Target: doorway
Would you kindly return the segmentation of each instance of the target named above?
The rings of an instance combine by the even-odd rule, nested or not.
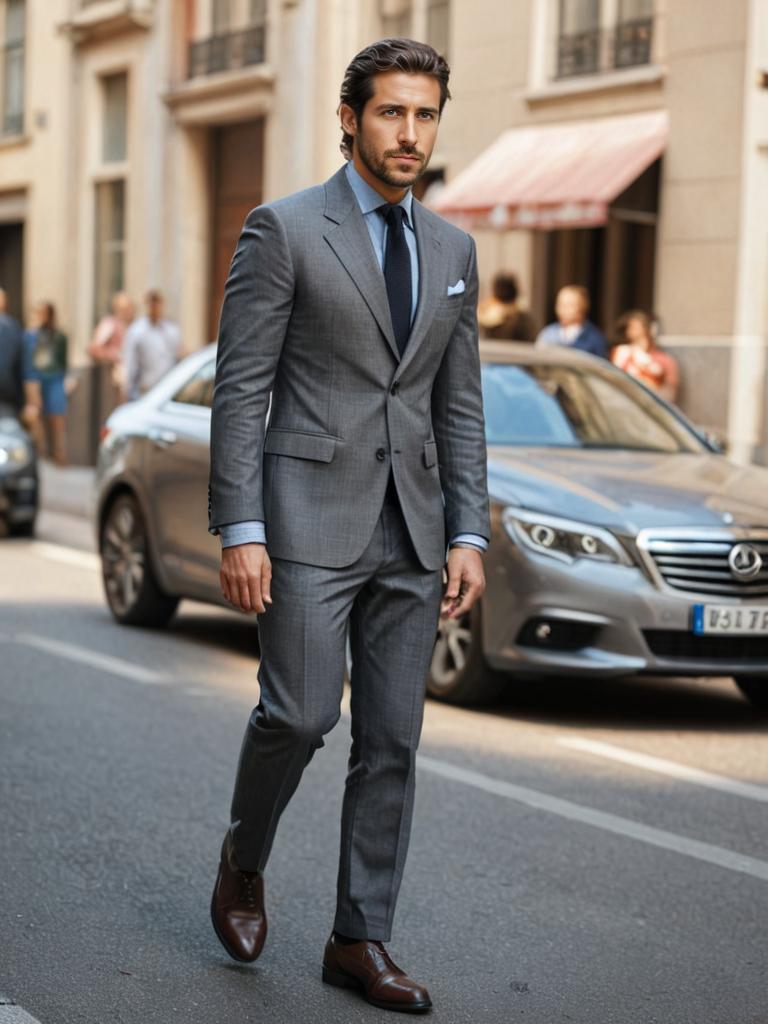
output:
[[[217,338],[220,313],[228,271],[244,221],[249,211],[263,201],[263,157],[264,123],[262,118],[253,121],[217,127],[212,130],[212,252],[208,338],[213,341]]]
[[[22,221],[15,223],[0,223],[0,287],[4,288],[7,294],[8,304],[8,312],[20,322],[24,323],[23,253],[24,225]]]

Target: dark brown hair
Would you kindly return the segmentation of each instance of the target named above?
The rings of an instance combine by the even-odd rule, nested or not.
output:
[[[627,328],[631,320],[639,320],[642,324],[653,344],[655,340],[652,320],[648,313],[639,309],[634,309],[626,312],[620,316],[616,322],[614,335],[615,339],[615,344],[623,344],[627,342]]]
[[[45,328],[53,331],[57,328],[55,308],[51,301],[44,300],[37,303],[37,310],[42,313],[41,322],[41,328]]]
[[[365,105],[374,94],[373,80],[376,75],[387,72],[398,71],[414,74],[425,74],[434,77],[440,85],[440,114],[450,95],[448,84],[450,69],[446,61],[428,44],[405,38],[386,38],[370,45],[358,53],[347,67],[341,87],[339,109],[343,103],[351,107],[359,125]],[[340,149],[347,159],[351,158],[352,153],[353,137],[344,131]]]
[[[519,290],[517,280],[514,274],[502,271],[496,274],[492,283],[492,291],[493,295],[499,302],[508,303],[515,302],[519,294]]]

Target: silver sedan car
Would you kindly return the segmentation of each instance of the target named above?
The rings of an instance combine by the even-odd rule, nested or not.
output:
[[[493,537],[486,560],[487,590],[481,603],[466,620],[440,624],[427,688],[435,698],[476,705],[496,698],[511,676],[623,676],[640,673],[694,676],[730,675],[757,708],[768,710],[768,470],[734,465],[674,409],[611,365],[581,353],[496,342],[481,345]],[[170,620],[182,596],[219,603],[219,541],[207,532],[208,443],[216,349],[212,346],[188,358],[141,400],[119,408],[109,419],[99,454],[97,527],[107,601],[118,622],[158,626]]]

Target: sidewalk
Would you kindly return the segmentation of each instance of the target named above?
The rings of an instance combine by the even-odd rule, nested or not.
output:
[[[40,486],[40,509],[91,519],[93,511],[95,480],[95,471],[94,467],[73,466],[61,468],[48,461],[39,460]]]

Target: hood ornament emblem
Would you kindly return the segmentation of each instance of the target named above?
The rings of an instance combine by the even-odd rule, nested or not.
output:
[[[728,556],[728,562],[732,575],[739,579],[751,579],[758,575],[763,567],[763,559],[759,552],[751,545],[744,543],[739,543],[732,548]]]

